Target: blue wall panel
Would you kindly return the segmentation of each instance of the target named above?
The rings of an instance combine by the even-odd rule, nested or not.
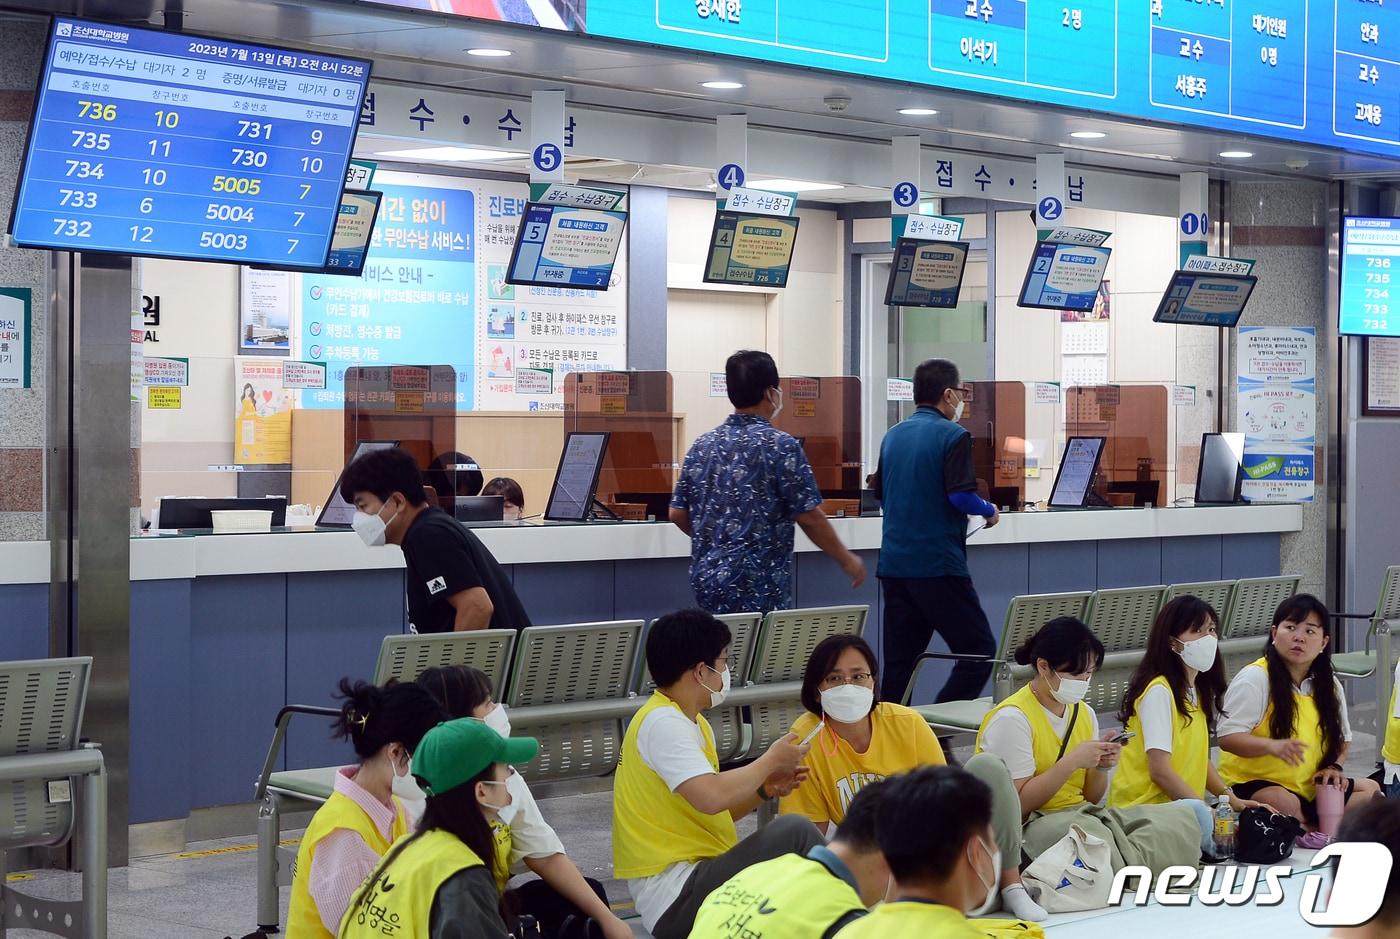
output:
[[[605,618],[651,620],[666,613],[695,606],[695,600],[690,587],[688,574],[689,560],[685,558],[647,558],[614,565],[614,615]],[[534,617],[534,609],[522,593],[527,609]]]
[[[1222,579],[1221,574],[1221,555],[1222,539],[1219,535],[1161,539],[1162,565],[1162,583],[1169,585]]]
[[[1240,578],[1272,576],[1280,574],[1280,535],[1273,533],[1224,535],[1222,545],[1222,578]],[[1299,573],[1294,570],[1281,573]]]
[[[1162,549],[1160,539],[1125,539],[1097,543],[1097,585],[1099,589],[1160,584],[1162,575]]]
[[[130,680],[129,795],[130,823],[186,818],[192,806],[192,779],[193,764],[191,744],[197,745],[204,732],[191,718],[197,706],[191,672],[191,594],[193,581],[187,580],[136,581],[131,584]],[[246,782],[256,770],[243,766],[239,777]],[[252,798],[248,787],[241,801]]]
[[[595,562],[518,565],[514,573],[515,588],[532,622],[537,625],[553,625],[612,620],[614,616],[614,563],[610,561]]]
[[[286,650],[288,703],[338,706],[332,695],[341,677],[372,681],[380,645],[386,635],[403,633],[403,577],[398,571],[360,571],[292,574],[287,577]],[[293,718],[287,738],[287,768],[294,769],[354,762],[354,755],[348,743],[331,740],[328,719],[305,716]]]
[[[1095,589],[1097,585],[1097,572],[1098,554],[1096,541],[1027,544],[1029,561],[1027,591],[1031,593],[1048,593]]]
[[[857,552],[866,566],[867,575],[862,587],[852,590],[850,578],[843,573],[836,562],[823,553],[807,552],[796,555],[793,571],[795,608],[854,605],[862,604],[871,606],[873,612],[879,592],[878,581],[875,575],[878,553],[874,551]]]
[[[192,585],[190,630],[191,720],[190,751],[193,805],[200,807],[251,802],[254,777],[263,762],[273,734],[275,718],[286,699],[286,575],[197,578]],[[160,733],[158,725],[145,731]]]
[[[15,585],[0,585],[0,639],[0,660],[11,661],[45,658],[49,653],[49,584],[19,584]]]

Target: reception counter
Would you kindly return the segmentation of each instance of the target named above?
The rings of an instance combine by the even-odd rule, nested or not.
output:
[[[265,534],[142,536],[131,543],[131,822],[184,819],[193,809],[248,802],[280,708],[287,703],[329,704],[336,680],[345,675],[369,678],[383,635],[406,630],[402,555],[396,547],[366,548],[353,533],[341,531],[281,531]],[[998,630],[1009,600],[1019,594],[1273,575],[1280,572],[1280,537],[1302,527],[1302,506],[1277,505],[1014,513],[969,538],[970,568],[989,619]],[[473,529],[508,571],[534,623],[544,624],[652,617],[693,603],[688,584],[689,538],[667,523],[600,523],[589,525],[499,525]],[[49,544],[0,543],[0,659],[29,658],[47,655]],[[880,518],[833,519],[838,535],[864,558],[872,576],[857,590],[799,531],[794,583],[797,606],[867,603],[872,609],[867,634],[879,653],[882,622],[875,568],[882,530]],[[294,723],[286,751],[289,769],[348,760],[348,749],[329,740],[324,722]],[[930,668],[919,689],[926,696],[940,685],[944,673]]]

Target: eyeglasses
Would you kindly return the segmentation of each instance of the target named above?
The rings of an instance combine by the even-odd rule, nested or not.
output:
[[[859,672],[853,673],[849,676],[834,672],[827,675],[823,681],[823,685],[828,686],[833,686],[845,684],[865,684],[873,681],[873,676],[867,672]]]
[[[951,389],[956,391],[964,397],[970,397],[973,391],[972,387],[966,386],[957,386]]]

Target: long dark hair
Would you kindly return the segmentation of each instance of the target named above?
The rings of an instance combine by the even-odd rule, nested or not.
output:
[[[1284,600],[1275,611],[1272,624],[1275,628],[1284,621],[1303,623],[1311,614],[1318,617],[1328,641],[1311,666],[1308,676],[1312,683],[1312,694],[1318,710],[1324,753],[1317,769],[1336,763],[1343,741],[1341,710],[1331,658],[1329,612],[1321,600],[1310,594],[1297,594]],[[1268,674],[1270,702],[1273,709],[1270,724],[1270,737],[1281,740],[1291,739],[1295,732],[1296,712],[1293,681],[1286,662],[1274,647],[1274,636],[1272,629],[1265,648],[1266,669]]]
[[[424,671],[416,680],[436,699],[445,711],[449,720],[473,716],[473,711],[484,702],[492,698],[493,691],[490,679],[483,671],[468,665],[436,666]]]
[[[480,859],[496,881],[505,872],[496,870],[495,834],[475,798],[475,784],[494,779],[496,764],[488,764],[482,771],[470,780],[440,795],[429,795],[426,800],[426,808],[415,833],[397,843],[385,856],[355,896],[347,915],[352,914],[361,906],[372,892],[372,885],[384,875],[401,853],[425,834],[434,830],[442,830],[457,838]]]
[[[1050,620],[1016,650],[1014,658],[1017,663],[1034,667],[1038,659],[1045,659],[1054,671],[1066,671],[1072,674],[1098,670],[1102,665],[1105,653],[1104,645],[1083,622],[1075,617],[1063,616]]]
[[[813,651],[805,667],[800,695],[800,699],[805,709],[819,717],[823,716],[819,687],[846,649],[854,649],[864,657],[874,684],[876,702],[880,701],[878,663],[872,649],[864,639],[855,635],[843,634],[830,636],[820,642]]]
[[[1188,706],[1188,689],[1185,664],[1180,654],[1173,650],[1170,641],[1207,620],[1219,627],[1219,614],[1209,603],[1195,596],[1183,595],[1168,602],[1158,613],[1147,641],[1144,656],[1129,682],[1118,718],[1125,725],[1135,712],[1136,703],[1151,682],[1160,676],[1165,678],[1171,690],[1178,713],[1185,715],[1189,724],[1195,718]],[[1197,701],[1211,731],[1215,730],[1226,686],[1225,673],[1221,655],[1217,655],[1210,669],[1198,673],[1196,680]]]

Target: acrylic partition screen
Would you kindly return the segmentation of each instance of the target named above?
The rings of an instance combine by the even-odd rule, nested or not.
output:
[[[456,494],[474,495],[473,487],[480,487],[478,472],[463,468],[473,464],[470,455],[458,451],[456,434],[458,399],[457,372],[451,366],[439,365],[356,367],[346,369],[343,452],[335,455],[343,463],[362,441],[394,441],[414,456],[440,506],[451,512]]]
[[[961,422],[972,434],[973,460],[979,495],[1001,508],[1018,506],[1024,501],[1027,446],[1025,383],[1018,382],[966,382],[971,390]]]
[[[1101,483],[1097,491],[1109,504],[1126,506],[1151,504],[1159,507],[1174,500],[1168,488],[1170,466],[1169,435],[1169,391],[1164,385],[1075,386],[1065,390],[1065,436],[1100,436],[1108,438],[1100,466]]]
[[[684,417],[673,412],[673,384],[671,375],[663,371],[617,371],[567,374],[564,385],[565,431],[570,432],[607,432],[611,434],[597,489],[599,499],[605,503],[646,504],[646,514],[664,520],[682,454],[678,451]]]
[[[861,381],[855,377],[817,377],[793,376],[781,378],[784,407],[775,422],[775,426],[801,440],[823,496],[829,499],[858,499],[863,485],[861,457]]]

